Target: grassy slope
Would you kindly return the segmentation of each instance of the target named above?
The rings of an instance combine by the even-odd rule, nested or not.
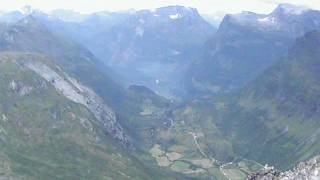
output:
[[[228,101],[228,111],[221,117],[216,119],[216,124],[223,133],[232,143],[237,155],[256,160],[263,163],[269,163],[285,169],[294,165],[296,162],[305,160],[316,154],[320,153],[319,149],[320,145],[319,136],[319,104],[318,99],[320,90],[318,73],[320,68],[319,55],[320,35],[317,31],[306,35],[306,37],[299,39],[287,58],[268,70],[255,81],[250,84],[235,98]]]
[[[320,141],[319,100],[320,94],[319,77],[318,73],[320,69],[320,32],[312,32],[297,41],[296,45],[291,50],[288,57],[266,71],[254,81],[245,87],[240,93],[226,97],[217,97],[210,99],[196,101],[183,108],[189,113],[185,120],[189,117],[193,116],[192,120],[197,122],[189,124],[190,129],[194,129],[198,125],[207,138],[207,144],[209,151],[214,152],[211,156],[228,160],[222,157],[239,158],[246,158],[255,160],[263,164],[266,163],[274,165],[280,168],[287,169],[299,161],[303,161],[311,157],[320,153]],[[216,145],[220,142],[226,142],[226,144]],[[184,118],[179,113],[177,117]],[[221,155],[216,153],[221,151]]]
[[[270,162],[284,168],[290,167],[295,163],[309,158],[313,155],[320,153],[319,129],[320,125],[319,116],[319,104],[320,90],[318,73],[320,69],[320,55],[319,51],[320,41],[320,32],[312,32],[297,41],[296,45],[291,51],[290,56],[268,71],[245,89],[241,96],[239,105],[238,121],[234,127],[237,127],[234,136],[235,143],[240,147],[240,152],[250,153],[249,156],[266,162]],[[243,148],[244,145],[254,144],[251,149]],[[239,139],[245,139],[244,141]]]
[[[10,55],[5,55],[0,58],[0,149],[0,161],[2,161],[0,168],[0,176],[31,179],[145,179],[151,179],[147,169],[136,160],[123,151],[112,139],[101,130],[101,125],[96,121],[91,113],[84,107],[68,100],[55,91],[54,87],[38,76],[18,63],[22,59],[24,55],[18,55],[14,57]],[[24,94],[18,89],[15,90],[9,86],[14,81],[21,87],[32,87],[31,91]],[[36,55],[27,58],[42,59]]]
[[[53,33],[35,18],[31,16],[29,16],[14,24],[5,28],[4,32],[0,34],[0,51],[14,51],[25,52],[40,53],[52,57],[52,60],[62,68],[66,72],[74,77],[83,84],[90,87],[101,97],[105,100],[105,102],[115,110],[121,118],[127,118],[125,116],[135,110],[134,97],[126,92],[120,85],[112,80],[112,72],[103,65],[101,65],[94,55],[84,47],[68,39],[59,36]]]

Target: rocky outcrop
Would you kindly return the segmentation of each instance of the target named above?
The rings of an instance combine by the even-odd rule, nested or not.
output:
[[[23,96],[29,94],[32,90],[33,88],[22,83],[23,82],[18,82],[14,80],[12,80],[9,85],[10,89],[16,93],[20,96]]]
[[[60,71],[58,67],[52,68],[41,62],[30,60],[24,62],[24,65],[39,75],[55,87],[58,92],[59,92],[67,98],[76,103],[82,104],[86,107],[92,112],[96,119],[100,121],[103,125],[107,132],[114,138],[120,140],[123,144],[128,144],[128,140],[121,126],[118,122],[114,111],[107,105],[104,102],[94,91],[87,87],[81,84],[66,74]]]
[[[285,172],[281,172],[277,170],[272,167],[265,166],[263,169],[256,173],[252,174],[248,177],[248,180],[319,180],[320,178],[320,156],[317,156],[306,162],[302,162],[297,165],[293,170],[290,170]]]

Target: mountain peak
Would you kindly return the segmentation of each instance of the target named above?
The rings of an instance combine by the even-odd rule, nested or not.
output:
[[[159,8],[155,10],[155,13],[161,16],[167,16],[171,18],[172,19],[176,19],[181,18],[187,16],[200,16],[197,10],[197,9],[177,5],[175,6],[168,6]]]
[[[26,6],[21,7],[20,12],[21,10],[21,13],[25,15],[29,15],[33,13],[34,9],[29,5],[24,5]]]
[[[303,13],[308,10],[308,8],[303,6],[299,6],[291,4],[283,3],[285,4],[279,4],[277,8],[273,11],[273,14],[286,14],[295,15],[299,15]]]
[[[195,8],[191,8],[179,5],[172,5],[170,6],[166,6],[157,8],[157,10],[167,10],[182,11],[189,11]]]
[[[31,15],[28,15],[26,16],[16,23],[15,25],[21,26],[34,27],[44,27],[44,25],[41,25],[43,24],[39,22],[35,17]]]
[[[49,16],[55,18],[56,18],[63,21],[70,22],[81,22],[85,20],[87,16],[88,15],[77,12],[73,10],[61,9],[57,9],[48,13]]]

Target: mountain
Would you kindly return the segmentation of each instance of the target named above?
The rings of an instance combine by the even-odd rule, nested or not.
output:
[[[14,23],[18,21],[24,17],[23,13],[22,13],[19,11],[14,11],[10,12],[5,12],[1,13],[0,18],[0,22],[7,23]]]
[[[65,10],[59,10],[45,13],[27,8],[25,13],[13,18],[10,13],[0,21],[0,179],[96,179],[246,179],[248,175],[263,168],[266,162],[282,170],[287,170],[296,164],[319,154],[319,102],[320,36],[318,20],[320,12],[300,7],[284,4],[268,15],[245,12],[225,17],[216,35],[212,26],[202,19],[197,10],[180,6],[163,7],[152,11],[101,12],[87,15]],[[170,100],[158,94],[184,96],[181,80],[185,80],[190,95],[210,95],[181,100]],[[126,90],[121,84],[130,85]],[[233,92],[225,94],[220,92]]]
[[[244,86],[249,82],[257,77],[263,71],[277,62],[280,57],[285,56],[288,50],[293,44],[296,38],[302,36],[308,31],[320,29],[320,12],[318,11],[304,8],[287,4],[281,4],[271,13],[267,15],[248,12],[243,12],[239,14],[230,14],[225,16],[217,32],[207,43],[202,56],[195,60],[189,68],[185,81],[186,87],[190,95],[198,95],[223,93],[235,91]]]
[[[179,6],[170,6],[152,10],[109,12],[105,11],[89,14],[82,14],[69,10],[64,10],[60,9],[45,13],[35,9],[28,7],[28,13],[24,13],[17,11],[16,13],[10,12],[2,15],[0,20],[5,23],[9,22],[13,24],[29,15],[45,26],[53,33],[65,39],[68,39],[81,44],[93,53],[103,64],[108,66],[113,69],[117,75],[112,77],[128,87],[133,84],[144,85],[161,94],[169,97],[180,96],[184,91],[181,81],[190,62],[197,57],[205,41],[216,32],[216,28],[203,19],[196,9]]]
[[[216,30],[215,28],[208,23],[201,17],[196,9],[179,6],[169,6],[154,10],[128,11],[112,13],[108,12],[102,12],[88,15],[78,20],[69,21],[67,17],[59,18],[60,16],[53,14],[46,15],[41,13],[33,14],[36,17],[52,31],[65,36],[70,37],[85,46],[97,56],[104,64],[109,66],[117,73],[122,75],[126,81],[123,85],[128,86],[134,84],[144,85],[162,94],[171,96],[180,91],[182,92],[180,79],[182,78],[186,68],[193,58],[197,56],[199,50],[203,44]],[[76,16],[70,12],[65,14],[72,14],[69,18]]]
[[[64,21],[67,22],[80,22],[85,21],[88,16],[89,15],[79,13],[71,10],[60,9],[56,9],[56,10],[51,11],[47,14],[48,18],[51,18]],[[33,12],[33,15],[37,14]],[[39,11],[38,13],[40,13]]]
[[[59,72],[48,75],[42,71],[50,71],[41,65],[32,65],[28,67],[42,77],[55,85],[58,85],[57,90],[61,91],[60,93],[65,93],[65,97],[75,98],[75,102],[86,107],[97,122],[101,131],[106,136],[113,141],[114,145],[109,143],[111,149],[116,145],[123,149],[124,153],[131,153],[126,156],[134,161],[133,164],[127,164],[130,166],[139,166],[140,161],[134,158],[141,148],[138,146],[144,143],[137,138],[134,126],[137,124],[142,125],[140,119],[140,107],[145,104],[142,103],[144,98],[149,96],[153,98],[155,102],[163,107],[168,100],[159,97],[151,91],[143,87],[133,86],[128,90],[124,89],[110,78],[112,72],[105,72],[106,68],[85,48],[71,40],[62,37],[53,33],[33,16],[28,16],[20,21],[5,27],[3,32],[0,36],[0,51],[4,52],[23,53],[31,53],[48,57],[51,63],[59,67]],[[159,179],[172,177],[185,178],[185,177],[166,170],[164,172],[152,164],[148,164],[149,169],[146,172],[159,173]],[[144,156],[146,153],[141,153],[139,157]],[[72,84],[67,86],[65,81]],[[145,89],[143,92],[138,89]],[[145,159],[140,159],[143,163]],[[111,168],[112,171],[119,172]],[[132,118],[136,121],[131,122]]]
[[[219,27],[220,24],[222,20],[226,13],[222,11],[218,11],[220,12],[210,13],[201,13],[201,16],[208,22],[215,27]]]
[[[112,72],[105,72],[106,68],[86,48],[71,40],[62,37],[52,32],[36,18],[30,15],[13,24],[4,26],[3,31],[0,35],[0,52],[10,52],[10,58],[20,57],[21,54],[23,61],[32,61],[33,63],[22,64],[31,71],[32,71],[52,85],[58,93],[68,100],[81,107],[86,110],[91,122],[96,124],[94,128],[101,133],[97,141],[104,141],[108,148],[100,147],[100,144],[97,145],[99,150],[91,149],[92,144],[88,144],[83,148],[86,150],[76,149],[73,151],[87,151],[80,154],[91,160],[81,159],[79,163],[71,160],[74,158],[70,158],[65,166],[71,168],[63,174],[62,180],[69,176],[74,177],[78,173],[93,169],[88,176],[97,177],[97,179],[108,179],[107,175],[92,175],[100,170],[114,178],[116,173],[123,173],[115,178],[122,178],[151,179],[156,179],[185,178],[185,177],[166,170],[162,171],[157,167],[152,164],[148,164],[148,169],[135,157],[135,153],[140,150],[139,144],[143,143],[135,139],[135,135],[131,119],[137,119],[134,123],[139,124],[140,110],[140,104],[146,96],[155,97],[155,101],[159,101],[159,106],[165,104],[167,100],[159,97],[151,91],[143,87],[133,86],[127,90],[124,89],[116,83],[110,78]],[[27,164],[39,163],[39,168],[42,163],[48,163],[48,168],[43,169],[38,178],[42,179],[48,176],[50,166],[54,166],[60,171],[63,160],[67,154],[59,156],[56,154],[47,154],[53,159],[43,159],[40,157],[32,161],[20,162],[20,157],[10,156],[4,153],[3,158],[6,164],[4,168],[8,167],[12,167],[12,175],[18,175],[16,167],[23,167]],[[45,108],[47,103],[54,108],[49,111],[54,111],[54,116],[65,117],[64,114],[56,114],[54,109],[60,107],[59,103],[56,105],[49,101],[42,100],[44,104],[39,103],[37,106],[33,104],[29,104],[34,110],[25,109],[23,113],[17,112],[18,115],[30,114],[38,115],[36,110],[45,111],[40,108],[35,108],[39,106]],[[31,86],[23,87],[24,82],[11,81],[18,94],[25,94],[35,87]],[[43,141],[47,142],[46,148],[51,148],[59,140],[51,139],[47,139],[54,135],[48,134]],[[79,134],[73,134],[69,141],[74,141],[78,140],[77,138],[87,137],[88,132],[76,132]],[[24,177],[29,178],[25,173],[32,173],[37,170],[31,167],[27,169],[18,169]],[[107,153],[116,154],[115,157],[111,156],[112,161],[101,157],[92,157],[97,154],[103,156]],[[58,146],[54,151],[57,152],[64,151],[64,146],[71,143],[61,140],[61,150]],[[42,119],[44,124],[53,121],[40,116],[39,121]],[[81,123],[85,126],[88,124],[82,119],[86,117],[79,117]],[[46,59],[45,64],[37,63],[38,59]],[[42,94],[38,93],[30,98],[35,99]],[[61,136],[62,132],[55,130],[56,136]],[[63,105],[58,111],[64,113]],[[81,116],[78,111],[74,111],[73,114]],[[12,150],[18,149],[14,147],[15,143],[12,143]],[[14,136],[12,138],[13,142],[17,138],[19,137]],[[67,116],[63,121],[71,120]],[[44,152],[44,146],[38,148]],[[150,174],[158,176],[150,178]],[[30,153],[34,153],[39,152],[30,150]],[[50,98],[56,101],[56,96]],[[64,130],[68,132],[67,124]],[[35,178],[33,173],[30,178]],[[17,162],[12,158],[18,158]],[[53,161],[60,157],[59,161]],[[41,129],[47,130],[45,126]],[[56,172],[57,175],[63,172]],[[139,90],[144,88],[144,92]],[[16,111],[21,111],[18,107]],[[5,114],[5,119],[9,117]],[[4,126],[4,131],[8,128]],[[141,152],[141,156],[146,155]],[[6,66],[7,69],[12,66]],[[35,146],[33,143],[29,146]],[[86,140],[80,139],[81,142]],[[101,158],[104,160],[97,160]]]
[[[32,53],[2,52],[0,56],[0,142],[0,179],[140,179],[153,179],[154,171],[144,166],[137,160],[126,152],[111,135],[105,133],[105,123],[111,121],[110,117],[114,116],[113,111],[100,101],[95,93],[88,87],[82,84],[66,73],[47,56]],[[92,103],[100,103],[101,109],[92,108]]]
[[[111,107],[116,111],[117,117],[122,120],[124,115],[130,116],[129,112],[134,111],[134,97],[119,85],[113,81],[111,77],[112,71],[105,71],[109,69],[99,63],[99,62],[92,53],[82,46],[74,42],[56,35],[53,33],[35,18],[33,16],[29,16],[10,26],[6,27],[4,32],[0,35],[0,50],[5,51],[33,52],[48,55],[66,72],[73,76],[82,83],[91,88]]]
[[[156,9],[154,12],[150,11],[139,11],[125,21],[112,28],[108,34],[101,34],[100,44],[100,48],[89,48],[102,59],[105,56],[105,63],[127,77],[129,84],[140,84],[146,86],[163,95],[169,96],[175,96],[181,94],[181,80],[189,63],[197,56],[198,52],[202,45],[215,31],[214,27],[207,23],[199,14],[196,9],[188,8],[180,6],[172,6]]]
[[[121,22],[128,17],[129,17],[132,12],[127,11],[121,12],[110,12],[104,11],[91,14],[81,14],[70,10],[66,10],[58,9],[48,13],[44,13],[40,11],[33,11],[32,16],[38,19],[42,23],[47,26],[50,30],[61,36],[68,39],[68,38],[85,46],[88,48],[94,46],[94,39],[98,39],[95,37],[100,34],[109,30],[113,26]]]
[[[288,56],[266,71],[254,81],[244,88],[235,100],[231,101],[227,107],[228,111],[216,124],[232,143],[236,153],[241,156],[258,161],[258,162],[271,164],[279,168],[286,169],[293,166],[297,162],[305,160],[319,154],[319,123],[318,119],[319,115],[319,78],[318,71],[320,67],[320,55],[319,51],[320,43],[320,31],[315,31],[306,34],[305,36],[299,39],[290,51]]]

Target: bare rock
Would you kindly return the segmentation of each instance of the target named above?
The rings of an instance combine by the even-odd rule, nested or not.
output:
[[[30,92],[34,89],[32,87],[24,84],[25,83],[14,81],[16,80],[12,80],[9,85],[10,89],[16,93],[20,96],[24,96],[30,93],[32,93]]]
[[[64,96],[72,101],[83,105],[89,109],[93,114],[97,120],[101,122],[108,133],[114,138],[119,140],[125,144],[130,144],[125,134],[123,129],[119,123],[116,117],[115,113],[108,105],[104,103],[104,100],[97,95],[92,89],[81,84],[77,81],[66,74],[52,68],[40,62],[30,60],[25,62],[24,65],[39,75],[56,88],[57,91]]]
[[[251,174],[248,178],[248,180],[320,180],[320,156],[317,156],[306,162],[302,162],[300,163],[292,170],[287,171],[283,172],[276,170],[272,167],[265,166],[263,169],[258,172]]]

